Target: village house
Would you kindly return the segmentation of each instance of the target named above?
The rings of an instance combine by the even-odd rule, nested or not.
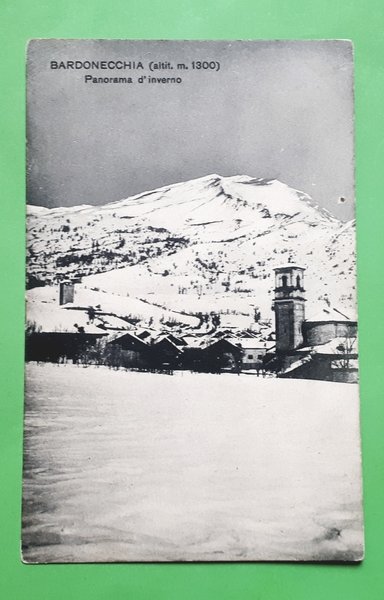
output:
[[[229,337],[217,339],[212,343],[208,343],[205,348],[201,350],[202,369],[211,372],[218,372],[225,371],[240,372],[242,368],[242,363],[243,351],[238,341],[235,338]]]
[[[182,366],[182,356],[185,345],[185,343],[171,334],[166,335],[162,335],[152,344],[152,353],[153,363],[163,370],[171,370],[183,367]]]
[[[323,308],[316,314],[306,319],[305,308],[304,268],[290,263],[275,269],[275,283],[273,307],[275,315],[275,336],[266,328],[237,329],[233,327],[218,327],[211,331],[195,329],[178,330],[177,334],[169,327],[160,332],[151,327],[137,328],[98,303],[94,306],[83,303],[93,297],[98,301],[104,296],[87,294],[77,298],[75,281],[64,281],[59,284],[58,305],[48,304],[28,307],[28,315],[36,318],[28,324],[26,340],[26,360],[41,360],[58,362],[65,360],[99,362],[117,367],[171,371],[178,369],[186,369],[198,372],[245,372],[258,374],[268,372],[284,378],[303,378],[351,382],[357,381],[357,322],[343,311],[330,307]]]
[[[274,342],[266,341],[260,338],[254,337],[240,337],[238,342],[243,351],[242,360],[242,370],[255,370],[258,372],[264,368],[264,361],[266,354],[272,350],[275,346]]]
[[[88,332],[75,330],[73,331],[32,331],[26,334],[25,353],[26,361],[59,362],[65,362],[69,360],[73,362],[81,362],[84,358],[96,344],[98,340],[108,335],[100,331],[94,331]]]
[[[106,361],[110,366],[143,369],[150,369],[152,366],[152,357],[151,346],[144,340],[137,336],[131,331],[122,332],[110,334],[105,340],[106,349],[105,356]]]

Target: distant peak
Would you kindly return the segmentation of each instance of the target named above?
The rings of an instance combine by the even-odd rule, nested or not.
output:
[[[236,183],[240,183],[259,186],[268,185],[275,183],[282,183],[275,179],[265,178],[256,178],[251,176],[245,175],[235,175],[227,177],[223,178],[224,179]]]
[[[212,173],[195,179],[196,181],[199,180],[212,180],[223,179],[223,176],[220,175],[216,173]]]

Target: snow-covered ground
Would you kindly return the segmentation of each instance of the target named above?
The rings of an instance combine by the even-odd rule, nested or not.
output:
[[[27,321],[34,324],[39,331],[47,332],[58,331],[75,331],[74,323],[83,326],[87,333],[101,333],[98,328],[99,320],[96,319],[94,323],[90,324],[86,309],[93,307],[109,315],[115,315],[116,325],[122,329],[130,327],[123,319],[131,317],[138,319],[147,324],[150,320],[159,326],[162,320],[173,320],[180,324],[196,327],[200,321],[195,317],[184,313],[179,310],[163,308],[152,302],[159,302],[154,296],[151,302],[128,296],[91,289],[85,285],[76,284],[74,303],[68,303],[63,306],[59,306],[59,285],[54,285],[34,288],[27,291]],[[111,316],[107,319],[111,321]]]
[[[28,277],[32,288],[38,283],[56,283],[61,277],[82,278],[84,296],[91,291],[103,293],[110,303],[120,302],[119,315],[124,310],[144,323],[149,320],[172,319],[189,324],[195,313],[201,311],[222,313],[227,325],[232,324],[233,314],[239,321],[239,327],[249,327],[253,321],[254,307],[258,307],[264,320],[272,319],[273,268],[290,260],[306,267],[307,314],[333,304],[341,309],[355,311],[355,225],[353,221],[346,224],[333,217],[306,194],[275,180],[257,179],[246,176],[223,177],[214,174],[208,176],[146,192],[120,201],[98,206],[46,209],[28,207]],[[189,313],[181,317],[171,311]]]
[[[250,375],[211,375],[180,372],[173,376],[108,370],[107,368],[28,364],[25,422],[24,507],[23,524],[24,559],[30,562],[193,560],[356,560],[361,557],[363,544],[361,502],[358,387],[347,384],[297,380],[260,379]]]

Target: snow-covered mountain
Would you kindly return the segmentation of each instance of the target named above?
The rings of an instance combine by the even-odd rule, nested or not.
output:
[[[263,318],[271,318],[271,303],[273,295],[273,268],[287,262],[295,262],[307,268],[306,283],[309,313],[317,311],[325,302],[350,312],[355,310],[355,222],[343,223],[315,203],[309,196],[278,181],[241,176],[225,177],[211,175],[161,188],[102,206],[80,206],[50,209],[28,206],[28,279],[31,289],[38,283],[53,284],[68,276],[82,277],[81,289],[137,300],[149,306],[187,314],[216,311],[245,325],[253,318],[255,307],[259,307]]]

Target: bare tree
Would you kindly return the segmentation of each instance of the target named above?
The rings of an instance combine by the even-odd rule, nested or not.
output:
[[[340,343],[336,348],[337,354],[341,356],[332,361],[332,368],[346,371],[351,368],[351,361],[357,357],[357,336],[347,333],[342,339]]]

